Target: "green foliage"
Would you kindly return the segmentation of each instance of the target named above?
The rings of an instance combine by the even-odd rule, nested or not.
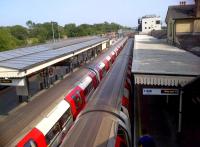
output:
[[[19,25],[15,25],[15,26],[10,27],[10,31],[13,36],[17,39],[22,40],[26,40],[28,37],[28,32],[27,28],[24,27]]]
[[[64,27],[65,34],[69,37],[73,37],[77,36],[76,32],[77,34],[76,24],[72,23],[68,24],[67,23]]]
[[[31,45],[35,45],[40,43],[39,39],[37,38],[28,38],[27,41],[28,44]]]
[[[83,36],[94,35],[103,34],[107,32],[111,32],[115,31],[115,32],[119,30],[117,29],[123,28],[123,27],[115,23],[111,23],[105,22],[104,23],[91,25],[87,24],[82,24],[78,26],[74,25],[76,24],[70,23],[72,24],[67,24],[64,26],[64,30],[67,36],[70,37],[76,37]]]
[[[18,43],[18,40],[14,37],[13,37],[9,31],[9,30],[2,28],[0,28],[0,51],[4,51],[8,49],[16,48]]]
[[[116,31],[121,28],[125,28],[120,25],[115,23],[110,23],[106,22],[98,24],[91,25],[87,24],[82,24],[78,26],[75,25],[77,24],[71,23],[67,24],[63,27],[61,26],[56,22],[35,23],[30,20],[26,22],[27,28],[22,26],[18,25],[7,27],[0,27],[0,51],[2,51],[25,46],[30,45],[34,45],[40,43],[44,43],[49,40],[53,40],[53,29],[54,31],[54,37],[55,39],[64,38],[65,36],[70,37],[88,36],[91,35],[105,34],[107,32],[111,32]]]

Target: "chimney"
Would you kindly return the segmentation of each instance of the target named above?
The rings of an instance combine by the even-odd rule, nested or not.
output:
[[[186,1],[180,1],[180,5],[183,6],[181,5],[186,5]]]
[[[196,17],[200,17],[200,0],[195,0],[196,10]]]

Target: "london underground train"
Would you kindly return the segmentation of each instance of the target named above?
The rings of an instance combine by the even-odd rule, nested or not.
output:
[[[117,52],[115,48],[108,53],[110,54],[106,54],[104,58],[99,62],[95,65],[88,68],[88,74],[87,74],[79,81],[78,81],[61,102],[57,104],[55,108],[42,119],[35,127],[22,138],[20,138],[16,146],[19,147],[43,147],[50,146],[55,147],[59,145],[62,141],[64,137],[73,124],[77,116],[85,106],[88,101],[89,97],[90,94],[96,89],[100,82],[106,75],[108,71],[106,68],[106,64],[112,65],[118,54],[112,54],[112,52]],[[124,38],[120,43],[119,45],[122,49],[125,41],[126,42],[127,38]],[[104,64],[104,60],[107,60],[108,63]]]
[[[124,89],[127,78],[127,72],[129,64],[129,58],[131,58],[131,53],[133,46],[133,41],[134,40],[130,39],[119,56],[116,60],[112,68],[98,88],[93,94],[90,101],[86,104],[85,108],[81,111],[76,120],[74,124],[65,137],[61,145],[59,146],[64,147],[68,146],[73,147],[97,147],[95,146],[104,147],[131,147],[132,145],[131,129],[128,110],[123,106],[122,102],[122,98],[124,94]]]

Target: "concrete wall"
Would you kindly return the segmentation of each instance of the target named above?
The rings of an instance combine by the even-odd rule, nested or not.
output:
[[[194,21],[194,31],[193,29],[194,33],[200,33],[200,19],[198,19]]]
[[[178,43],[177,36],[178,35],[190,34],[192,35],[194,33],[200,33],[200,19],[193,20],[193,19],[177,20],[175,21],[171,19],[169,19],[167,26],[167,38],[169,43]]]
[[[187,20],[176,20],[176,33],[192,33],[193,31],[193,22],[195,21],[191,20],[185,19]]]

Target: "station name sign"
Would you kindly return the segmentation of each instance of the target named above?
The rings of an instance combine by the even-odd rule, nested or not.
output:
[[[8,79],[0,79],[0,83],[12,83],[12,80]]]
[[[179,95],[179,90],[177,89],[163,88],[143,88],[143,95]]]

